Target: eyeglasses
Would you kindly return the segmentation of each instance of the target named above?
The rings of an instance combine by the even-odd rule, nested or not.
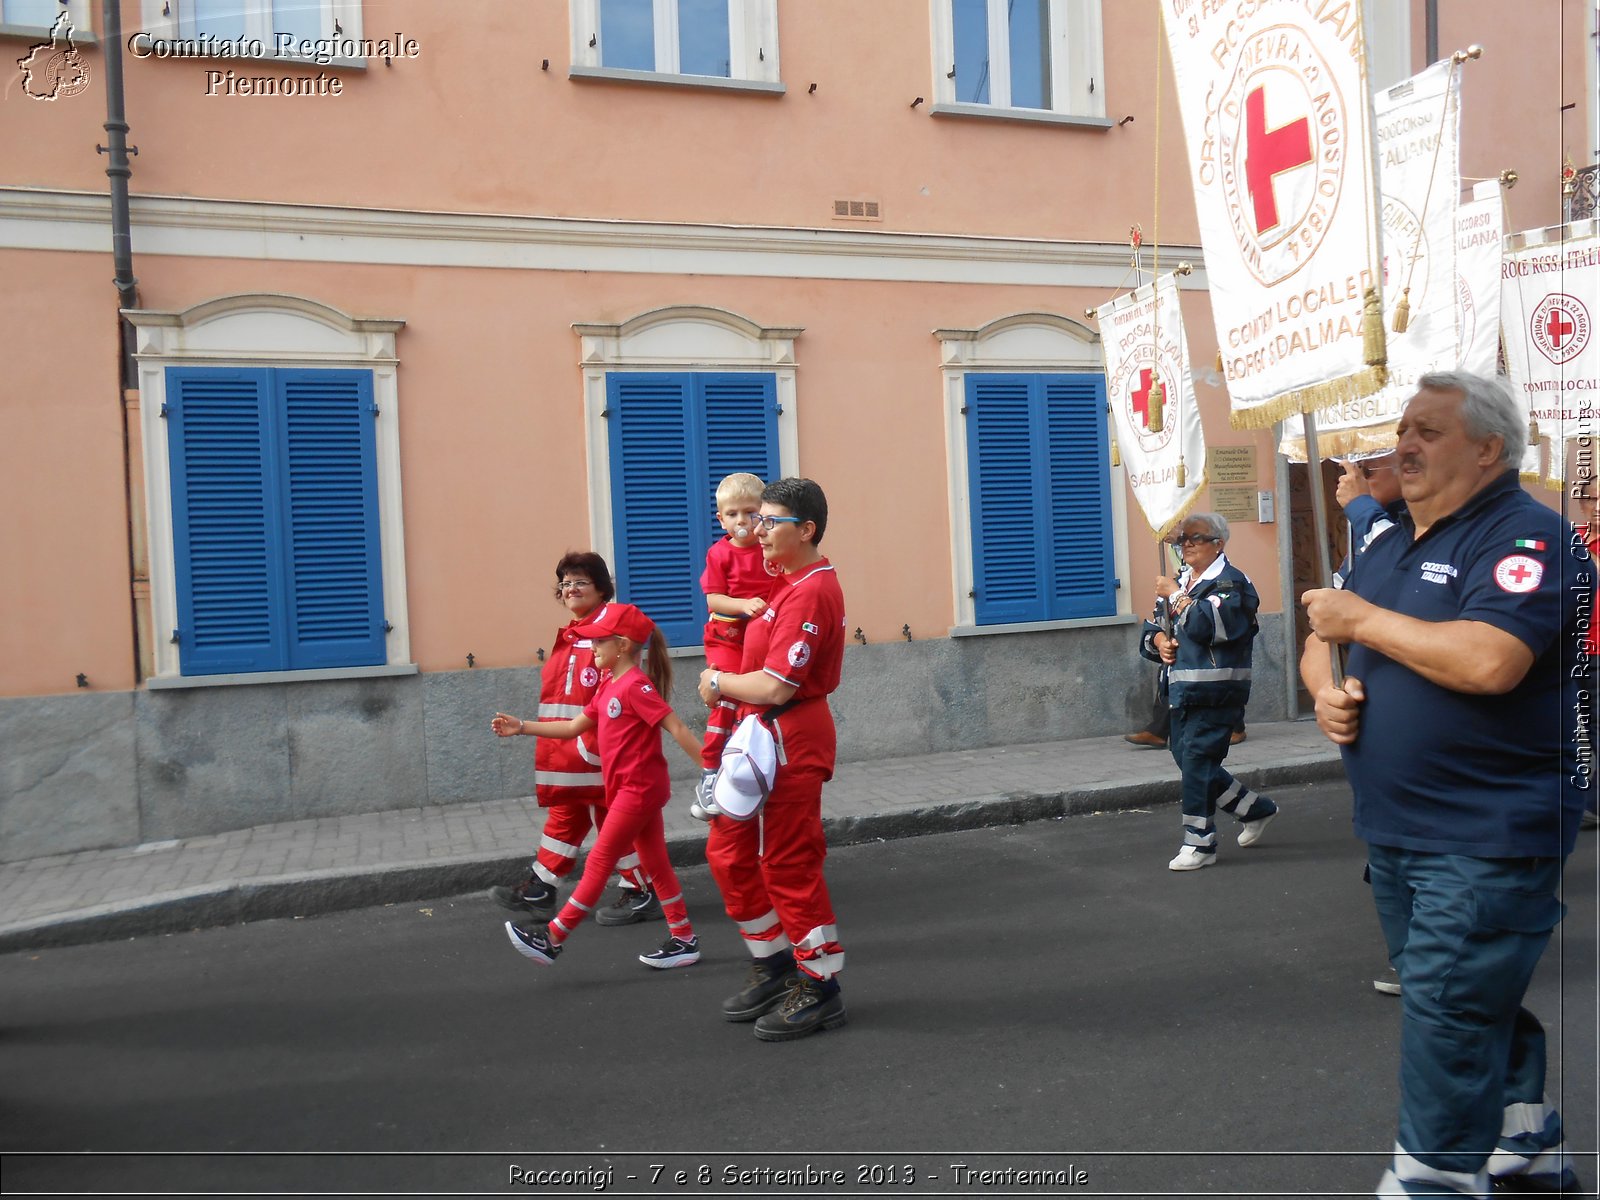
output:
[[[559,592],[577,591],[590,588],[594,586],[592,581],[579,579],[572,580],[564,580],[558,583],[557,588]]]
[[[1359,468],[1364,478],[1371,479],[1377,472],[1392,471],[1396,470],[1396,465],[1392,463],[1379,465],[1359,464]]]
[[[754,522],[768,532],[772,531],[778,524],[801,524],[801,518],[790,516],[786,517],[765,515],[759,515],[754,518]]]
[[[1196,534],[1178,535],[1169,540],[1168,544],[1175,548],[1185,545],[1196,545],[1208,542],[1220,542],[1222,538],[1211,535],[1195,533]]]

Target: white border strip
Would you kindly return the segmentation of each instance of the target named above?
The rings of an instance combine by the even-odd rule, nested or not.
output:
[[[833,229],[711,225],[349,208],[141,195],[132,199],[134,251],[141,255],[472,268],[988,284],[1066,286],[1111,290],[1127,283],[1128,249],[1120,244]],[[0,187],[0,248],[99,253],[111,253],[110,199],[99,193]],[[1181,284],[1187,291],[1207,289],[1198,246],[1164,246],[1166,252],[1198,264]]]

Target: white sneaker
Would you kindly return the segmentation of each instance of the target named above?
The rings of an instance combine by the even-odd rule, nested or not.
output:
[[[1215,853],[1204,853],[1199,848],[1187,845],[1182,847],[1178,853],[1168,864],[1169,869],[1175,871],[1186,871],[1195,870],[1213,865],[1216,858]]]
[[[1278,814],[1279,809],[1263,817],[1243,823],[1237,838],[1238,845],[1242,848],[1248,847],[1259,841],[1266,827]]]

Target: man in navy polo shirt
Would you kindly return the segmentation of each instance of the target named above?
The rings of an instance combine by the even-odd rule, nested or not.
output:
[[[1488,1189],[1558,1191],[1576,1186],[1558,1112],[1544,1103],[1545,1047],[1542,1026],[1520,1005],[1532,973],[1564,909],[1557,895],[1564,859],[1573,847],[1589,776],[1577,753],[1580,706],[1590,702],[1581,670],[1583,606],[1593,594],[1593,565],[1565,521],[1521,491],[1517,470],[1527,437],[1511,393],[1501,381],[1455,372],[1425,375],[1401,418],[1397,453],[1406,512],[1356,559],[1345,588],[1311,590],[1303,596],[1312,628],[1300,666],[1322,730],[1342,748],[1355,799],[1355,833],[1368,843],[1372,892],[1387,945],[1403,986],[1399,1126],[1393,1163],[1378,1187],[1381,1195],[1484,1195]],[[1344,690],[1332,687],[1328,644],[1351,647]]]

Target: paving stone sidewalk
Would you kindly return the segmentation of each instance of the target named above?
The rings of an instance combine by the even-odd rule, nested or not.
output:
[[[455,895],[514,880],[524,872],[544,816],[529,798],[418,808],[261,826],[223,834],[0,864],[0,952]],[[1179,775],[1167,751],[1132,747],[1118,737],[1010,746],[841,765],[822,797],[829,844],[838,845],[1176,802]],[[1251,725],[1247,741],[1231,749],[1228,768],[1258,790],[1343,777],[1337,752],[1309,720]],[[666,810],[666,833],[675,865],[702,863],[706,827],[689,817],[687,784]]]

